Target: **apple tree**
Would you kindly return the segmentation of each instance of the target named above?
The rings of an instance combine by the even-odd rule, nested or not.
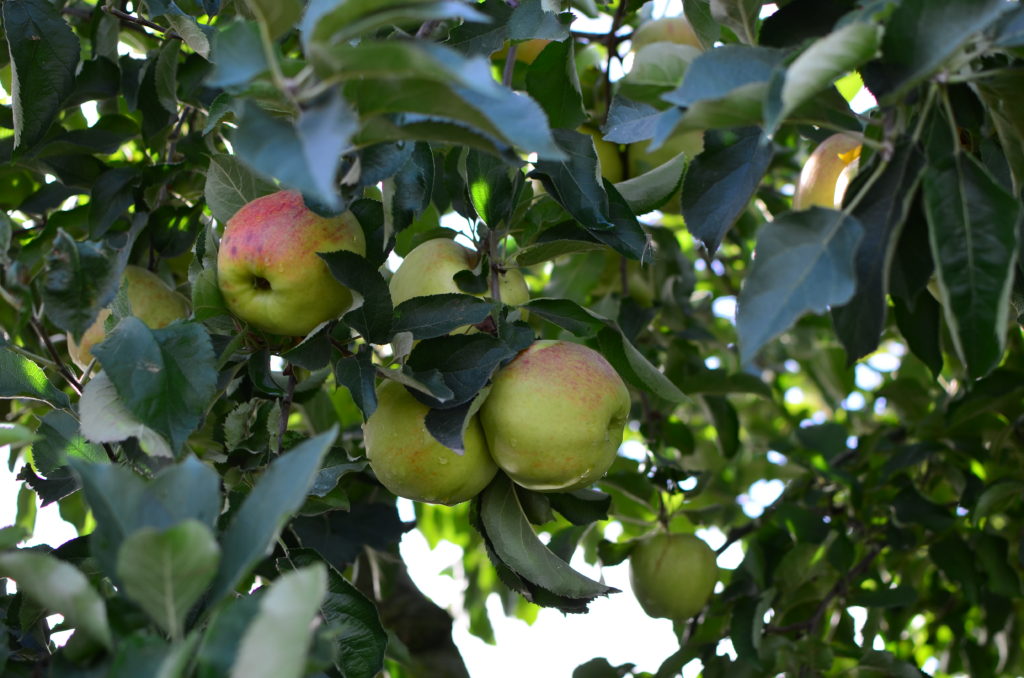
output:
[[[687,20],[659,21],[654,4],[635,0],[3,0],[0,130],[0,439],[20,480],[15,523],[0,530],[0,670],[6,676],[466,676],[447,613],[416,589],[397,546],[408,530],[460,545],[470,631],[493,641],[485,599],[500,595],[506,613],[531,620],[540,605],[576,615],[600,596],[629,596],[570,567],[574,552],[601,567],[623,563],[647,536],[715,528],[744,553],[739,567],[717,571],[718,589],[692,617],[675,619],[680,645],[655,674],[667,678],[698,661],[705,675],[1019,675],[1024,672],[1024,378],[1021,189],[1024,178],[1024,7],[1010,0],[683,0]],[[407,521],[367,460],[362,431],[385,381],[416,397],[433,442],[457,451],[500,370],[539,339],[581,343],[603,356],[630,390],[625,443],[601,479],[573,491],[529,491],[500,471],[474,498],[453,507],[418,502]],[[286,189],[322,218],[346,213],[362,232],[365,250],[324,253],[312,264],[276,267],[299,278],[322,265],[354,302],[301,337],[266,331],[227,308],[216,264],[226,223],[247,203]],[[458,237],[471,256],[449,292],[394,299],[388,283],[402,258],[428,240]],[[28,547],[39,505],[55,504],[80,535],[64,544]],[[752,483],[781,480],[785,491],[757,518],[742,509]],[[557,438],[563,426],[538,402],[517,426]],[[606,662],[597,646],[579,678],[648,674]],[[145,295],[130,282],[139,270],[153,274],[164,291]],[[501,295],[509,271],[525,277],[528,297]],[[279,309],[302,324],[320,298]],[[813,153],[837,133],[852,141],[843,151]]]

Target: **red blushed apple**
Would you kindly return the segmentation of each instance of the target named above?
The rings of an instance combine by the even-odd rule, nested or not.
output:
[[[601,354],[585,346],[566,341],[542,340],[534,343],[498,372],[492,380],[492,388],[479,413],[491,455],[499,467],[521,486],[538,491],[567,491],[590,485],[603,475],[613,462],[622,439],[630,407],[630,395],[620,376]]]
[[[350,212],[331,217],[323,217],[307,209],[299,192],[281,191],[257,199],[243,206],[226,224],[218,255],[218,281],[226,303],[231,312],[254,327],[278,335],[303,336],[322,322],[338,317],[352,305],[352,295],[349,289],[337,281],[317,253],[347,250],[362,255],[366,252],[364,236],[356,217]]]

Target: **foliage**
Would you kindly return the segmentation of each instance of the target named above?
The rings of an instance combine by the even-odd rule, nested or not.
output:
[[[926,660],[938,661],[936,675],[1023,674],[1024,378],[1021,188],[1024,183],[1024,10],[1008,0],[790,0],[763,19],[761,0],[685,0],[684,7],[706,51],[685,52],[656,42],[629,56],[629,34],[652,16],[650,2],[578,0],[144,0],[140,2],[5,0],[0,80],[8,96],[0,110],[0,407],[0,440],[23,465],[17,524],[1,531],[0,574],[18,583],[0,596],[0,671],[9,676],[461,676],[466,672],[449,636],[451,618],[414,589],[396,544],[410,528],[462,546],[472,632],[490,639],[485,597],[496,591],[525,619],[540,605],[580,614],[597,595],[624,595],[569,568],[574,551],[604,566],[622,562],[637,539],[659,529],[719,528],[745,555],[701,614],[677,627],[681,645],[656,674],[668,677],[698,659],[707,675],[917,675]],[[593,489],[549,495],[523,490],[501,475],[471,505],[416,507],[417,524],[405,523],[365,462],[360,425],[376,406],[374,387],[383,378],[402,382],[433,408],[427,420],[433,435],[456,447],[494,372],[536,338],[571,338],[601,351],[631,386],[630,450]],[[301,339],[263,335],[228,314],[217,286],[216,253],[224,223],[241,205],[280,187],[299,190],[317,212],[353,211],[366,235],[367,255],[326,254],[333,276],[359,293],[360,305]],[[391,303],[388,259],[462,224],[482,257],[457,294]],[[840,209],[791,210],[794,181],[810,150],[837,129],[864,134],[860,168]],[[190,318],[152,330],[132,315],[118,280],[127,264],[144,265],[192,300]],[[623,159],[688,133],[703,133],[703,148],[615,184],[601,177],[597,148],[582,124],[600,130]],[[81,536],[56,548],[18,548],[34,528],[36,498],[59,506]],[[80,371],[67,356],[66,336],[80,337],[105,306],[113,310],[94,365]],[[526,272],[533,300],[518,309],[477,296],[504,268]],[[739,501],[755,480],[783,480],[783,495],[758,518],[746,517]],[[632,674],[597,658],[576,671],[582,677]],[[516,59],[517,46],[536,39],[551,41],[530,63]],[[878,103],[857,113],[849,104],[863,83]],[[576,30],[581,15],[605,20],[606,33]],[[867,609],[867,624],[855,630],[853,606]],[[715,652],[723,638],[732,641],[735,659]],[[475,323],[478,335],[448,334]],[[52,634],[74,630],[60,648]]]

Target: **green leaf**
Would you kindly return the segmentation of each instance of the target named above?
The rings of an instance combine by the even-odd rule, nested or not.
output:
[[[234,156],[226,155],[217,155],[212,157],[207,171],[204,195],[211,212],[216,220],[224,225],[241,207],[255,199],[276,191],[277,187],[251,170]]]
[[[271,38],[276,39],[291,30],[302,14],[305,4],[299,0],[244,0],[247,6],[267,28]]]
[[[874,56],[880,41],[880,30],[878,26],[868,23],[849,23],[814,42],[795,59],[786,69],[781,94],[781,105],[776,115],[766,117],[766,132],[773,133],[790,113],[814,97],[848,72],[855,70]]]
[[[137,318],[129,316],[121,321],[107,339],[92,349],[128,410],[143,424],[163,436],[175,452],[181,449],[187,437],[199,426],[216,386],[215,358],[208,333],[202,325],[193,322],[175,323],[163,329],[151,330]]]
[[[665,163],[643,174],[615,184],[616,188],[629,205],[630,209],[637,214],[644,214],[663,206],[678,190],[683,183],[687,162],[686,154],[680,153]]]
[[[740,39],[749,44],[755,43],[757,34],[757,23],[762,3],[762,0],[710,0],[710,13],[714,20],[732,30]]]
[[[711,253],[717,250],[728,231],[748,206],[772,160],[774,153],[773,146],[761,137],[760,129],[750,128],[741,131],[735,142],[727,146],[710,145],[692,160],[683,181],[682,198],[682,214],[691,233],[702,241]]]
[[[867,607],[889,608],[894,607],[905,607],[913,605],[918,599],[918,591],[912,586],[906,585],[877,590],[864,590],[856,591],[850,596],[849,604]]]
[[[343,320],[360,334],[368,342],[376,344],[386,343],[392,336],[392,319],[393,307],[388,285],[376,267],[364,258],[347,250],[318,254],[326,263],[332,275],[341,283],[359,295],[353,308],[344,315]]]
[[[598,340],[602,353],[623,377],[637,388],[647,391],[667,401],[677,403],[687,400],[686,396],[626,338],[617,326],[603,328],[598,334]]]
[[[632,67],[622,80],[619,92],[625,97],[657,105],[661,95],[680,86],[690,63],[701,54],[701,50],[692,46],[662,41],[644,45],[635,53]]]
[[[11,64],[15,149],[23,149],[33,146],[42,139],[59,111],[63,100],[71,94],[80,57],[80,47],[78,38],[61,16],[60,8],[47,0],[10,0],[3,3],[2,12],[4,28]]]
[[[568,299],[546,298],[535,298],[523,307],[531,313],[570,332],[578,337],[587,337],[596,335],[599,331],[610,323],[608,319]]]
[[[71,405],[68,396],[56,388],[48,379],[44,371],[33,361],[6,348],[0,348],[0,399],[23,398],[42,401],[58,408],[67,408]]]
[[[587,118],[574,59],[573,40],[566,40],[562,42],[552,42],[547,45],[528,68],[526,78],[527,92],[543,107],[552,128],[574,129],[580,126]]]
[[[311,43],[340,44],[362,36],[371,34],[379,28],[397,24],[416,24],[435,19],[463,19],[467,21],[488,21],[488,17],[463,1],[425,0],[311,0],[299,27],[307,46]]]
[[[464,21],[450,32],[447,42],[448,45],[466,54],[488,56],[501,48],[508,38],[508,26],[513,10],[511,6],[503,0],[484,0],[476,6],[482,16]]]
[[[300,191],[332,210],[342,207],[336,189],[336,174],[342,152],[349,148],[350,137],[356,131],[357,123],[354,113],[338,95],[332,94],[306,109],[295,123],[271,116],[250,100],[243,100],[238,111],[239,125],[232,139],[237,156],[250,167],[264,176],[278,179],[286,186]]]
[[[524,182],[524,175],[519,169],[492,155],[471,149],[465,156],[466,179],[470,199],[477,214],[492,230],[500,227],[515,207]]]
[[[832,314],[836,331],[847,352],[848,362],[852,363],[874,351],[878,345],[885,323],[889,273],[900,234],[916,195],[924,167],[924,158],[915,147],[908,144],[899,147],[878,178],[869,187],[852,214],[864,228],[864,235],[858,247],[855,260],[857,284],[855,295],[845,305],[833,307]],[[865,169],[846,192],[850,195],[857,195],[872,174],[873,166]]]
[[[100,176],[94,184],[90,195],[89,212],[89,237],[95,240],[102,238],[117,219],[121,217],[135,202],[135,190],[141,178],[140,170],[133,167],[120,167],[109,170]]]
[[[221,539],[223,556],[209,601],[216,602],[229,593],[243,576],[251,570],[270,550],[288,518],[301,507],[323,459],[338,433],[337,426],[327,432],[309,439],[272,462],[244,501]]]
[[[198,650],[196,660],[198,678],[222,678],[228,674],[237,654],[239,644],[247,628],[257,614],[261,597],[266,591],[261,590],[253,594],[229,599],[216,612],[212,618]]]
[[[345,678],[374,678],[382,668],[388,636],[381,624],[376,606],[333,567],[327,567],[328,580],[327,591],[320,608],[320,613],[326,623],[337,627],[338,634],[335,640],[337,651],[335,662]],[[290,566],[303,566],[320,561],[319,555],[309,549],[291,549],[287,561]]]
[[[0,576],[12,578],[17,582],[18,590],[46,609],[65,615],[66,622],[94,641],[109,649],[113,647],[111,630],[107,618],[106,606],[103,599],[91,586],[85,575],[77,568],[52,556],[36,552],[20,550],[0,553]]]
[[[122,543],[117,554],[117,571],[125,594],[134,601],[165,631],[174,639],[182,637],[186,614],[197,601],[215,575],[220,557],[220,549],[209,527],[196,520],[187,520],[163,531],[152,528],[143,528],[130,535]]]
[[[327,590],[328,581],[326,568],[321,562],[304,568],[285,573],[273,582],[260,601],[258,613],[242,637],[236,660],[231,669],[230,678],[299,678],[305,674],[307,655],[312,639],[313,622],[316,617]]]
[[[205,83],[212,87],[230,87],[244,85],[268,70],[268,66],[263,49],[258,26],[255,22],[238,20],[225,24],[215,35],[212,58],[215,67]],[[211,106],[211,118],[214,112]]]
[[[76,339],[80,339],[85,330],[93,323],[100,309],[112,301],[119,287],[123,264],[98,244],[93,242],[77,242],[64,231],[59,231],[47,258],[47,265],[43,280],[43,299],[46,305],[46,316],[57,326],[72,333]]]
[[[487,334],[476,333],[446,336],[423,340],[414,347],[406,363],[407,367],[419,375],[436,370],[452,395],[442,401],[423,394],[415,394],[419,400],[433,408],[452,408],[471,402],[489,380],[499,365],[512,359],[517,353],[499,339]]]
[[[588,604],[597,597],[618,591],[613,588],[596,582],[578,573],[541,543],[526,518],[512,482],[500,472],[493,482],[481,493],[479,501],[479,527],[491,552],[498,560],[497,564],[507,569],[523,583],[521,591],[531,602],[557,607],[564,612],[584,612]]]
[[[1005,347],[1010,295],[1018,249],[1020,203],[997,182],[973,156],[957,153],[942,159],[930,158],[923,177],[923,190],[932,253],[936,266],[945,315],[957,353],[964,362],[971,377],[978,378],[990,372],[999,362]]]
[[[927,500],[911,487],[906,487],[893,499],[892,504],[896,518],[900,523],[907,524],[915,523],[935,532],[941,532],[949,529],[954,523],[954,519],[946,508]]]
[[[61,411],[51,411],[42,418],[36,432],[40,438],[32,445],[32,459],[35,469],[40,473],[47,476],[67,464],[69,458],[78,458],[98,463],[107,462],[107,456],[102,448],[87,441],[80,432],[78,420],[69,413]]]
[[[30,429],[20,424],[4,424],[0,426],[0,446],[10,445],[13,449],[17,449],[27,444],[32,443],[41,439],[37,434]],[[35,457],[35,448],[38,444],[33,446],[33,457]]]
[[[555,129],[554,133],[556,141],[566,157],[562,161],[540,160],[535,165],[536,169],[529,175],[540,179],[548,193],[572,215],[582,226],[591,231],[613,229],[614,225],[610,220],[608,199],[599,171],[599,164],[594,140],[590,135],[572,130]]]
[[[426,339],[443,335],[466,325],[473,325],[484,321],[492,311],[492,301],[464,294],[439,294],[414,297],[398,305],[395,309],[395,320],[392,333],[411,332],[415,339]]]
[[[338,385],[348,389],[354,401],[362,413],[364,421],[370,417],[376,409],[377,404],[376,393],[376,369],[373,364],[373,350],[367,345],[363,345],[356,354],[339,359],[335,365],[335,379]]]
[[[895,103],[913,88],[937,71],[977,33],[995,22],[1010,6],[1002,0],[945,0],[939,3],[928,0],[906,0],[897,5],[887,23],[882,45],[882,59],[879,67],[885,79],[878,82],[867,76],[865,81],[882,104]]]
[[[816,207],[806,211],[785,213],[763,227],[759,233],[755,258],[738,297],[737,331],[739,336],[741,360],[745,364],[750,362],[767,342],[790,327],[801,316],[807,312],[821,313],[831,306],[844,303],[852,296],[855,288],[854,256],[864,230],[857,220],[834,210]]]

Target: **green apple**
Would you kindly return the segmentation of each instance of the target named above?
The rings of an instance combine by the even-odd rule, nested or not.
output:
[[[322,322],[338,317],[351,306],[353,300],[350,290],[337,281],[317,253],[347,250],[362,255],[366,252],[363,232],[355,216],[350,212],[331,217],[320,216],[307,208],[299,192],[281,191],[257,199],[245,205],[228,221],[221,241],[217,264],[219,286],[230,311],[254,327],[278,335],[303,336]]]
[[[542,39],[536,38],[523,41],[516,44],[516,53],[515,57],[516,61],[528,65],[532,64],[543,50],[552,41],[547,39]],[[503,62],[507,56],[510,47],[506,46],[492,54],[491,58],[496,62],[500,61]]]
[[[437,441],[426,428],[425,418],[429,408],[417,400],[398,382],[387,380],[377,390],[378,406],[364,425],[364,444],[371,467],[380,482],[395,495],[422,502],[452,505],[471,499],[487,485],[498,471],[489,454],[478,417],[474,414],[464,434],[464,452],[460,455]]]
[[[793,209],[801,210],[816,206],[838,209],[842,203],[848,184],[857,171],[862,141],[861,135],[851,132],[842,132],[830,136],[821,142],[809,156],[801,170],[793,202]]]
[[[461,292],[453,277],[461,271],[474,269],[478,261],[478,254],[447,238],[435,238],[422,243],[409,252],[391,279],[389,286],[393,303],[397,305],[413,297]],[[499,290],[502,302],[512,306],[521,305],[529,301],[529,289],[521,272],[515,268],[499,274]]]
[[[715,554],[705,542],[691,534],[676,534],[660,533],[644,539],[635,546],[629,558],[631,587],[643,610],[652,617],[684,621],[694,616],[703,609],[713,591],[718,578],[718,570]]]
[[[123,273],[122,281],[132,313],[151,329],[158,329],[166,326],[175,320],[187,318],[189,314],[189,304],[186,298],[169,287],[160,277],[146,269],[135,265],[127,265]],[[69,355],[75,364],[84,370],[92,360],[91,347],[105,340],[105,322],[112,312],[108,307],[101,310],[95,321],[84,333],[80,342],[76,342],[69,333],[67,339]]]
[[[680,153],[684,154],[687,163],[691,162],[695,156],[703,151],[704,141],[704,133],[701,129],[677,134],[671,137],[655,150],[647,150],[651,143],[646,141],[630,144],[627,151],[629,172],[631,178],[637,177],[653,170],[676,158]],[[681,210],[681,187],[658,208],[662,213],[678,214]]]
[[[624,167],[618,145],[605,140],[599,130],[584,125],[578,130],[591,136],[594,141],[598,159],[601,176],[613,183],[619,183],[624,177]]]
[[[699,49],[703,49],[699,39],[691,24],[684,16],[674,16],[645,22],[636,29],[631,36],[632,50],[637,52],[644,46],[658,42],[669,42],[690,45]]]
[[[518,485],[540,491],[566,491],[589,486],[605,473],[616,457],[630,409],[630,396],[622,379],[602,355],[585,346],[567,341],[544,340],[535,342],[494,375],[491,390],[479,413],[492,458]]]

